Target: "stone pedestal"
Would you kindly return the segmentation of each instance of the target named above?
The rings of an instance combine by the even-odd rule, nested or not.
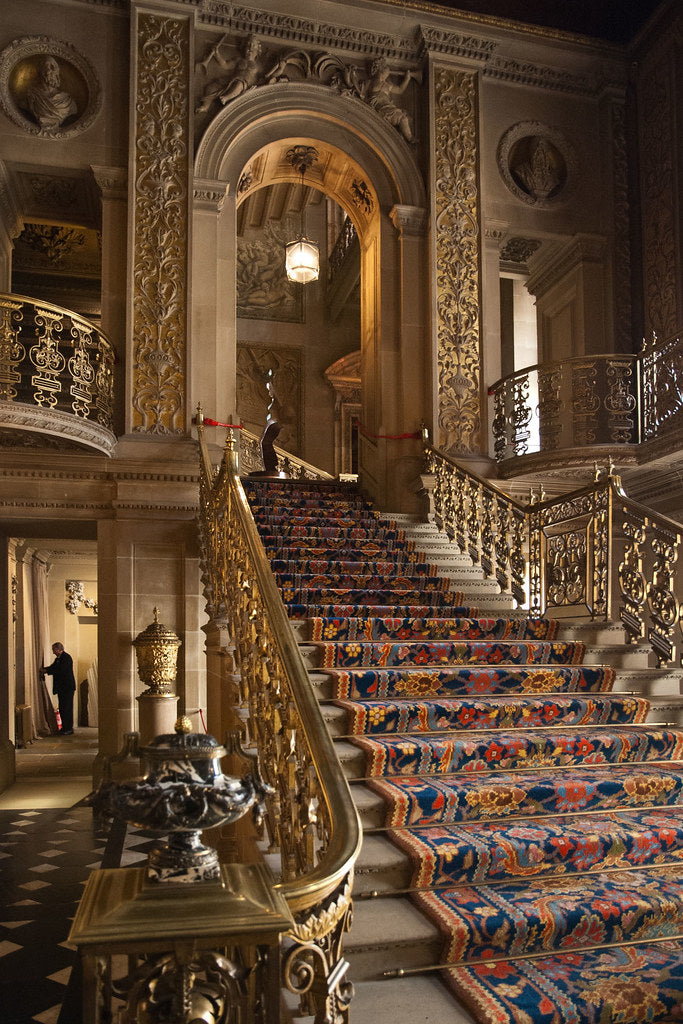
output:
[[[140,740],[141,745],[149,744],[156,736],[172,733],[178,716],[177,710],[178,698],[177,694],[157,694],[146,692],[137,697]]]

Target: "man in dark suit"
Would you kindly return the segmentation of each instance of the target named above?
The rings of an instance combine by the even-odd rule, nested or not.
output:
[[[73,735],[73,698],[76,686],[71,656],[65,651],[62,643],[57,642],[52,645],[52,649],[55,659],[53,663],[41,670],[41,675],[48,674],[53,676],[53,694],[57,695],[61,725],[60,735]]]

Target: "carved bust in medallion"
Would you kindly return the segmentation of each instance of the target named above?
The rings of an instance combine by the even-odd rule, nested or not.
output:
[[[31,134],[49,138],[65,138],[82,131],[90,125],[99,111],[101,103],[100,87],[95,74],[89,63],[71,45],[46,37],[25,37],[14,41],[0,55],[0,102],[4,111],[13,122]]]

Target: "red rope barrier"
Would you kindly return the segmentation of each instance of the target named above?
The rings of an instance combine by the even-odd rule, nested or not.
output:
[[[221,422],[207,417],[203,417],[203,424],[211,426],[215,426],[233,429],[243,429],[243,424],[236,424]]]
[[[200,707],[199,712],[202,724],[204,731],[204,733],[207,733],[207,729],[204,717],[204,715],[203,711]]]

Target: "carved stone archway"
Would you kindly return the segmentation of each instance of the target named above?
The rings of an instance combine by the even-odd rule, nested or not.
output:
[[[360,444],[359,467],[363,486],[382,507],[405,507],[407,485],[419,470],[419,442],[395,442],[381,436],[417,431],[421,420],[430,421],[433,406],[429,314],[426,288],[417,287],[428,261],[425,189],[412,150],[397,131],[364,105],[307,83],[288,83],[250,90],[229,104],[209,125],[199,145],[195,162],[193,297],[193,350],[203,352],[202,361],[193,360],[190,390],[197,398],[209,395],[219,409],[235,408],[236,299],[234,282],[235,214],[245,170],[259,163],[259,187],[277,180],[299,181],[296,171],[281,156],[292,145],[311,145],[326,154],[313,183],[347,211],[358,233],[361,253],[361,418],[367,434]],[[360,183],[371,201],[354,204],[353,182]]]

